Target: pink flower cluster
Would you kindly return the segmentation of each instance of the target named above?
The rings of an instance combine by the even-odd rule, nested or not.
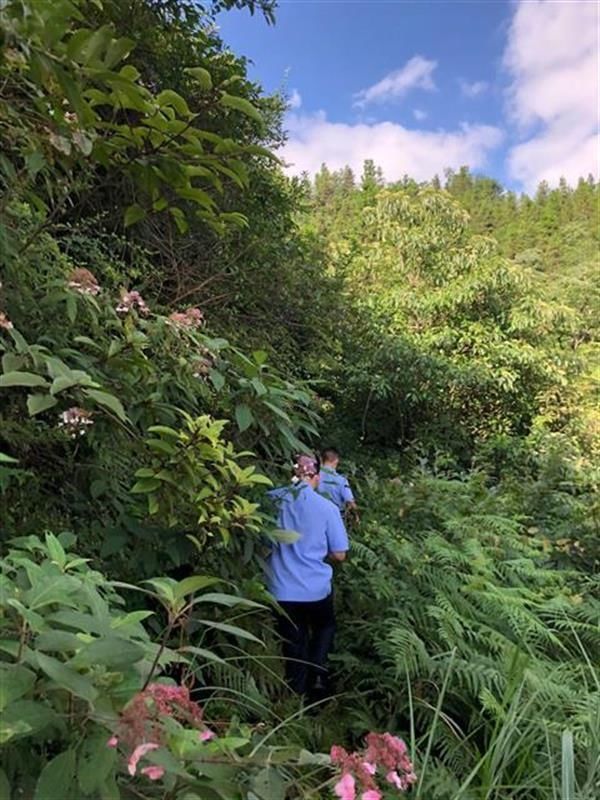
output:
[[[342,746],[334,745],[330,752],[332,763],[341,767],[341,777],[334,787],[334,792],[340,800],[356,800],[358,789],[361,793],[361,800],[382,800],[383,796],[377,781],[379,773],[385,777],[385,781],[400,791],[405,791],[417,780],[404,741],[388,733],[380,734],[371,732],[366,737],[366,749],[358,752],[348,753]]]
[[[197,329],[203,326],[205,320],[203,313],[198,307],[192,307],[183,312],[172,312],[168,318],[168,321],[173,325],[180,328]]]
[[[90,295],[94,296],[100,293],[100,286],[95,276],[88,269],[82,268],[76,268],[71,273],[68,280],[67,286],[77,292],[84,295]]]
[[[76,407],[72,407],[61,413],[59,418],[58,427],[63,429],[68,433],[71,438],[76,438],[84,435],[87,428],[94,424],[92,419],[93,413],[82,408]]]
[[[0,328],[6,330],[10,330],[13,328],[13,324],[10,320],[5,313],[0,311]]]
[[[123,712],[119,721],[118,733],[111,736],[107,743],[107,747],[117,747],[121,742],[129,753],[127,764],[129,774],[135,776],[139,761],[147,754],[159,748],[164,739],[162,721],[166,716],[198,729],[198,739],[202,742],[210,741],[217,735],[203,723],[203,713],[201,707],[190,698],[188,687],[159,684],[154,683],[149,685],[145,690],[137,693]],[[164,767],[156,765],[151,765],[141,769],[140,773],[152,780],[159,780],[164,774]]]
[[[140,315],[145,316],[149,314],[150,310],[138,291],[123,291],[121,295],[121,299],[116,308],[117,314],[126,315],[132,310],[136,309]]]

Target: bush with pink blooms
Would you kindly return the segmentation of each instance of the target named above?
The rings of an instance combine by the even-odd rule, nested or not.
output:
[[[330,755],[332,764],[340,770],[341,774],[333,789],[335,795],[342,800],[380,800],[384,797],[384,792],[392,786],[399,792],[405,792],[416,780],[414,769],[403,740],[389,733],[380,734],[372,732],[367,735],[365,747],[361,750],[349,753],[344,747],[337,745],[332,746]]]

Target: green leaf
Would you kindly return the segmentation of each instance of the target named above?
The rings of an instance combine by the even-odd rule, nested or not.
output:
[[[285,800],[286,786],[286,782],[276,768],[268,766],[259,771],[252,779],[251,783],[252,789],[261,800]]]
[[[170,456],[176,453],[177,449],[174,444],[163,440],[153,439],[146,441],[146,444],[150,449]]]
[[[30,416],[36,415],[51,408],[57,404],[56,398],[49,394],[34,394],[27,397],[27,406]]]
[[[0,375],[0,387],[25,386],[31,387],[48,385],[45,379],[39,375],[27,372],[14,371]]]
[[[3,712],[7,705],[18,699],[28,692],[34,684],[36,677],[34,672],[21,665],[17,664],[6,665],[2,664],[0,667],[0,712]]]
[[[262,609],[266,606],[239,596],[222,593],[206,593],[195,599],[194,604],[202,603],[206,602],[231,607],[238,605],[250,608]]]
[[[19,723],[23,723],[27,727],[22,733],[29,735],[38,732],[51,725],[56,726],[60,726],[62,721],[58,715],[47,705],[43,703],[30,700],[18,700],[9,706],[2,714],[2,720],[8,725],[15,726]]]
[[[243,403],[236,406],[235,411],[235,418],[240,432],[243,432],[249,428],[255,420],[251,410],[248,405]]]
[[[169,213],[173,216],[178,230],[180,234],[186,233],[188,229],[188,223],[185,216],[184,212],[180,208],[176,207],[169,207]]]
[[[262,116],[256,107],[252,105],[249,101],[244,98],[224,93],[219,100],[220,104],[226,107],[234,109],[259,122],[262,124],[264,121]]]
[[[157,97],[157,101],[160,106],[171,106],[182,116],[188,116],[190,112],[189,108],[184,98],[176,92],[169,89],[167,89],[160,92]]]
[[[45,673],[61,688],[65,689],[75,695],[82,698],[92,704],[96,698],[98,693],[90,680],[56,659],[37,652],[35,656],[41,670]]]
[[[75,778],[76,754],[74,750],[69,749],[55,757],[43,769],[38,780],[33,800],[57,800],[68,797]]]
[[[111,668],[120,668],[134,664],[141,660],[144,655],[144,650],[140,645],[121,637],[113,636],[96,640],[83,648],[71,662],[76,666],[91,666],[97,664],[104,665]]]
[[[157,578],[153,579],[148,579],[143,582],[151,585],[156,591],[160,598],[166,601],[172,606],[175,602],[175,589],[177,582],[170,578]]]
[[[103,728],[93,735],[85,738],[79,754],[77,774],[79,787],[85,795],[93,795],[107,779],[115,766],[118,758],[117,750],[106,746],[108,735]]]
[[[179,435],[178,431],[172,428],[162,425],[157,425],[148,427],[148,432],[152,433],[156,433],[173,438],[179,439]]]
[[[223,623],[210,620],[201,619],[195,621],[208,627],[255,642],[264,646],[264,643],[254,635],[247,631],[237,626],[226,623]]]
[[[178,600],[201,589],[203,589],[221,582],[218,578],[206,576],[200,576],[191,576],[180,581],[178,583],[174,590],[174,596],[176,600]]]
[[[67,294],[67,317],[72,326],[77,318],[77,301],[74,294]]]
[[[130,491],[134,494],[142,494],[154,491],[161,486],[161,481],[155,478],[145,478],[136,482]]]
[[[146,211],[142,207],[137,204],[129,205],[124,214],[124,224],[126,228],[138,222],[146,217]]]
[[[207,91],[212,88],[212,79],[210,73],[205,69],[201,67],[189,67],[184,69],[184,73],[191,75],[199,85],[201,89]]]
[[[0,768],[0,800],[10,800],[11,791],[10,786],[8,779],[4,770]]]
[[[3,355],[2,360],[2,368],[4,373],[7,373],[16,370],[18,371],[23,365],[25,361],[24,357],[11,352],[8,352]]]
[[[210,379],[214,386],[217,391],[221,391],[225,384],[225,378],[223,374],[217,370],[211,369],[209,372]]]
[[[188,654],[188,653],[199,657],[205,659],[205,660],[223,664],[227,663],[221,657],[209,650],[208,650],[194,646],[187,646],[180,648],[178,652]]]
[[[92,389],[86,389],[85,394],[96,402],[112,411],[121,421],[127,421],[128,418],[121,402],[117,397],[112,394],[103,391]]]
[[[135,45],[134,40],[122,37],[118,39],[112,40],[107,49],[104,59],[104,67],[111,69],[114,67],[129,54]]]
[[[65,565],[67,560],[65,551],[61,544],[55,535],[49,532],[45,536],[45,541],[51,560],[55,563],[62,569]]]

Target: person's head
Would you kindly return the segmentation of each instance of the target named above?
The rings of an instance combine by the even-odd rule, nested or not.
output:
[[[296,457],[293,470],[295,479],[309,483],[315,489],[319,483],[320,469],[320,463],[318,457],[310,454],[300,454]]]
[[[339,464],[340,458],[340,453],[336,448],[332,447],[328,447],[323,450],[321,454],[321,460],[323,465],[331,468],[336,469]]]

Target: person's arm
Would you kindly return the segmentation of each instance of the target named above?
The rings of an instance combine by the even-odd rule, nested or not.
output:
[[[345,511],[349,513],[355,521],[359,522],[359,517],[358,506],[356,502],[351,488],[347,480],[345,480],[342,490],[342,498],[344,502]]]
[[[328,520],[327,521],[327,546],[329,559],[335,562],[340,562],[345,560],[349,545],[347,533],[339,510],[334,504],[330,504]]]

